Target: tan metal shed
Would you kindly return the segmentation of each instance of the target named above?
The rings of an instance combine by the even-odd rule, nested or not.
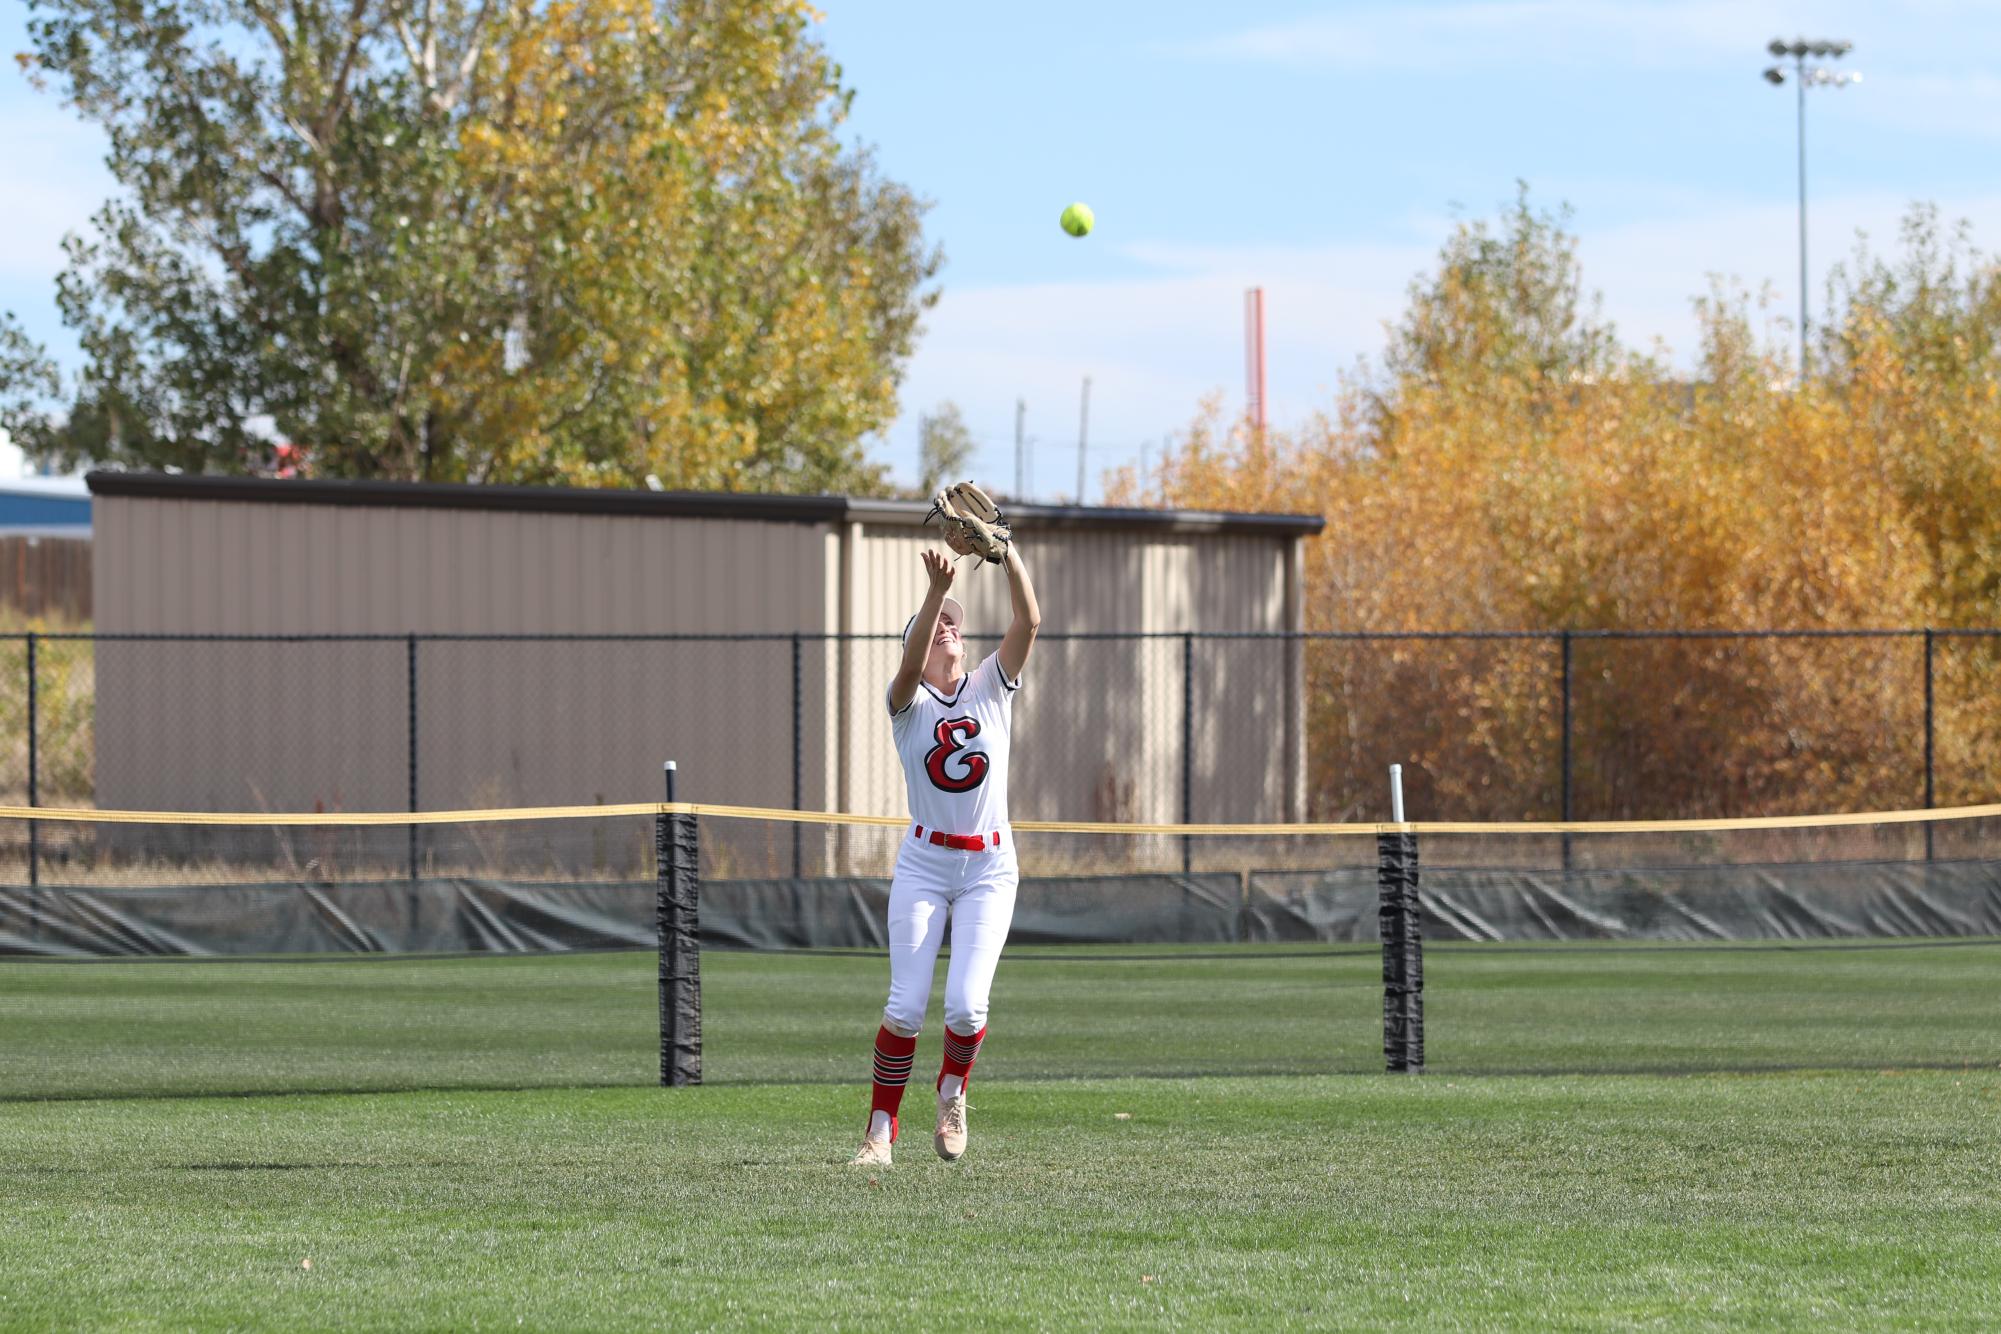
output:
[[[921,597],[925,504],[867,499],[195,477],[95,472],[97,654],[96,801],[103,808],[404,810],[654,800],[664,757],[680,763],[684,797],[721,802],[900,815],[904,800],[881,702],[903,624]],[[1043,633],[1017,705],[1013,810],[1018,817],[1150,820],[1302,818],[1305,774],[1299,641],[1206,639],[1198,661],[1190,638],[1072,638],[1299,630],[1302,539],[1320,530],[1320,518],[1007,505],[1044,608]],[[979,654],[996,642],[1009,614],[1004,575],[966,562],[955,585]],[[1188,698],[1230,703],[1189,710]]]

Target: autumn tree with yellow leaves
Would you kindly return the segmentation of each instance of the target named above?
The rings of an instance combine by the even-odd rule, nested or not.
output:
[[[837,136],[851,95],[797,0],[218,0],[167,0],[139,11],[116,0],[32,0],[30,73],[109,135],[111,172],[125,189],[70,246],[58,298],[88,361],[65,413],[12,414],[21,441],[42,456],[235,473],[261,465],[271,432],[300,445],[317,475],[411,479],[767,490],[878,490],[885,484],[860,442],[887,422],[939,261],[920,232],[924,205]]]
[[[1407,763],[1415,807],[1445,818],[1551,818],[1562,809],[1562,632],[2001,626],[2001,274],[1925,209],[1913,212],[1896,261],[1861,251],[1833,277],[1833,307],[1807,382],[1759,332],[1763,311],[1746,295],[1719,288],[1697,302],[1701,339],[1692,372],[1623,346],[1586,297],[1571,235],[1523,196],[1499,221],[1461,225],[1412,293],[1378,367],[1352,375],[1325,412],[1295,429],[1254,432],[1208,406],[1151,475],[1112,477],[1109,501],[1219,510],[1324,512],[1328,526],[1307,548],[1307,629],[1321,632],[1538,631],[1536,639],[1311,641],[1308,648],[1311,784],[1317,814],[1348,818],[1378,811],[1384,765]],[[1910,806],[1923,799],[1923,639],[1598,638],[1576,633],[1570,641],[1572,812],[1577,818],[1673,817]],[[1935,637],[1939,801],[1994,801],[2001,787],[2001,686],[1993,640]]]

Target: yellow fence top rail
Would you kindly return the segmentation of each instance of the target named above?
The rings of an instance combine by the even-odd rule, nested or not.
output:
[[[1903,824],[2001,818],[2001,803],[1960,807],[1879,812],[1689,820],[1570,822],[1434,822],[1323,824],[1136,824],[1023,820],[1012,822],[1018,832],[1107,835],[1360,837],[1391,833],[1430,834],[1581,834],[1713,832]],[[685,802],[408,812],[187,812],[0,806],[0,819],[59,823],[242,826],[407,826],[617,818],[682,813],[713,818],[844,826],[900,827],[909,823],[907,818]]]

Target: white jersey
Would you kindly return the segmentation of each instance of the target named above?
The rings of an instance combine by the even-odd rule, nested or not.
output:
[[[904,773],[911,819],[926,830],[961,835],[988,835],[1008,828],[1007,794],[1012,698],[1021,680],[1007,680],[995,652],[959,681],[956,693],[946,696],[921,679],[909,705],[892,715],[892,732]]]

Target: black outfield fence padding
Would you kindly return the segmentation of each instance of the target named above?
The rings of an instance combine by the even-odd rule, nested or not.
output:
[[[659,960],[660,1047],[661,1051],[660,1083],[668,1088],[698,1085],[702,1082],[702,1009],[700,963],[701,926],[698,828],[695,815],[677,811],[656,817],[659,875],[656,904]]]
[[[1388,1073],[1421,1073],[1424,1065],[1423,963],[1417,838],[1406,831],[1378,835],[1379,930],[1382,944],[1384,1001],[1384,1053]]]
[[[318,884],[291,881],[128,885],[0,885],[0,958],[93,959],[476,955],[509,956],[659,949],[661,918],[658,879],[560,883],[462,877],[409,881],[393,873],[378,881]],[[1974,861],[1672,868],[1619,871],[1425,868],[1413,942],[1637,945],[2001,938],[2001,860]],[[1371,946],[1381,941],[1381,882],[1372,867],[1319,871],[1027,877],[1022,882],[1009,946]],[[876,877],[702,881],[698,928],[702,949],[778,953],[815,950],[883,951],[889,879]]]
[[[1048,1074],[1102,1074],[1108,1049],[1134,1071],[1197,1073],[1746,1068],[1995,1059],[1992,950],[2001,948],[2001,805],[1829,819],[1617,825],[1365,824],[1336,827],[1016,825],[1021,881],[1004,978],[1009,1022],[987,1058]],[[0,1008],[21,1015],[20,1041],[0,1044],[0,1101],[40,1090],[350,1088],[603,1082],[681,1086],[759,1078],[852,1079],[856,1021],[880,1005],[890,868],[910,833],[902,821],[656,802],[620,806],[435,813],[138,816],[43,809],[0,819]],[[408,879],[406,842],[413,823],[423,833],[424,875]],[[31,826],[40,826],[41,881],[25,877]],[[852,866],[848,874],[787,875],[798,848],[809,867]]]
[[[672,812],[657,816],[659,983],[661,1086],[682,1087],[701,1084],[702,1054],[700,948],[701,940],[698,820],[692,813]],[[1379,834],[1377,879],[1383,967],[1384,1054],[1389,1073],[1422,1073],[1424,1066],[1423,968],[1417,839],[1409,831]],[[1012,940],[1035,944],[1035,931],[1009,933]],[[1136,934],[1122,929],[1111,938],[1130,944]],[[1041,943],[1058,943],[1075,937],[1056,934]],[[1240,908],[1235,914],[1241,924],[1249,915]],[[871,926],[881,918],[873,912],[867,916]],[[1241,939],[1241,926],[1226,938]],[[800,942],[807,948],[822,942]]]

